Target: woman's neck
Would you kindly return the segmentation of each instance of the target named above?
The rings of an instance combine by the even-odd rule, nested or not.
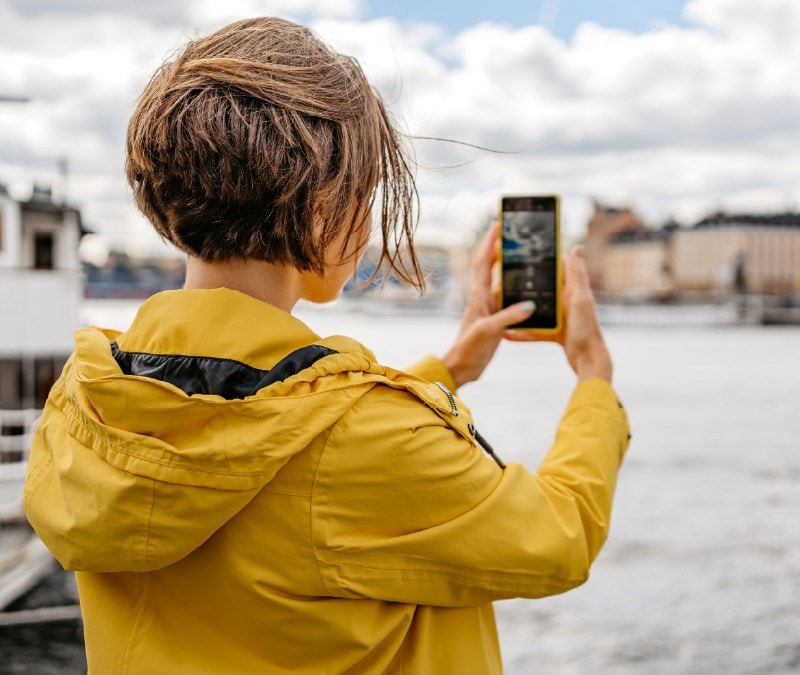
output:
[[[238,291],[290,313],[301,296],[301,273],[294,268],[248,259],[239,259],[217,262],[209,262],[191,256],[187,259],[185,289],[201,289],[224,288]]]

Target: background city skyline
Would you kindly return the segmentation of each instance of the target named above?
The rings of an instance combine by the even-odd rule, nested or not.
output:
[[[132,205],[123,174],[124,135],[128,117],[146,81],[164,57],[190,39],[243,16],[275,14],[307,23],[337,49],[357,56],[409,135],[452,139],[497,150],[488,152],[437,141],[416,140],[423,229],[474,230],[489,218],[501,193],[557,192],[563,195],[565,230],[570,237],[580,235],[591,213],[591,198],[631,207],[654,225],[671,217],[690,224],[713,210],[772,211],[798,208],[800,95],[791,83],[800,79],[800,46],[794,37],[800,25],[800,5],[792,0],[708,0],[596,3],[568,1],[510,2],[495,7],[468,1],[457,12],[414,0],[232,0],[228,2],[115,2],[96,0],[0,0],[0,95],[31,98],[28,103],[0,105],[0,181],[22,199],[35,180],[50,182],[83,212],[86,226],[106,237],[111,245],[137,252],[167,251]],[[66,186],[61,177],[62,159],[69,171]]]

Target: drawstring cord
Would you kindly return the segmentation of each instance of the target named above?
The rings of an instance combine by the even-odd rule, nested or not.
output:
[[[506,467],[505,463],[499,458],[492,447],[480,433],[473,426],[471,430],[474,432],[475,439],[484,450],[497,464],[501,469],[505,469]]]
[[[492,447],[477,430],[471,422],[467,425],[470,433],[487,454],[494,460],[501,469],[505,469],[506,465],[497,455]],[[458,416],[459,413],[455,398],[451,391],[441,382],[437,381],[432,383],[437,386],[446,395],[450,405],[453,416]]]

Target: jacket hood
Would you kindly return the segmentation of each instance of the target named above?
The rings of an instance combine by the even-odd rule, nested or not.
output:
[[[157,294],[143,304],[129,331],[122,333],[90,327],[75,332],[75,351],[51,393],[34,439],[25,494],[27,515],[41,537],[65,568],[92,571],[141,571],[157,569],[183,558],[241,510],[295,454],[337,421],[349,407],[379,381],[393,386],[438,388],[377,364],[371,351],[344,336],[321,339],[293,316],[242,294],[225,289],[173,291]],[[261,374],[278,368],[288,354],[312,344],[320,348],[311,364],[288,376],[233,399],[214,393],[188,393],[172,381],[125,372],[121,352],[131,361],[175,357],[192,363],[233,364]],[[433,407],[447,408],[441,394],[428,391]]]

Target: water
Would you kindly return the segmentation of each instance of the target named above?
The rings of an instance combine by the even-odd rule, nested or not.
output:
[[[800,328],[722,327],[710,328],[607,328],[607,336],[615,361],[615,387],[628,409],[634,437],[620,477],[611,535],[586,585],[562,596],[535,601],[511,600],[495,605],[507,674],[576,674],[800,673],[800,361]],[[574,380],[557,346],[505,343],[480,382],[465,386],[460,394],[471,407],[478,427],[503,457],[535,468],[548,446]],[[385,326],[361,319],[352,328],[388,363],[406,364],[412,356],[443,347],[457,330],[454,322],[445,318],[405,317]],[[324,332],[347,329],[348,317],[308,316]]]
[[[609,339],[616,358],[616,385],[630,412],[634,438],[620,481],[611,536],[586,586],[565,596],[534,603],[513,601],[498,606],[508,673],[800,673],[800,493],[800,329],[731,328],[711,330],[609,330]]]
[[[496,603],[506,673],[630,675],[800,673],[800,375],[800,328],[719,327],[690,329],[609,327],[606,332],[615,360],[615,385],[630,414],[634,438],[620,478],[611,535],[586,585],[562,596],[535,601],[515,600]],[[533,470],[546,451],[574,381],[559,348],[552,344],[505,344],[480,382],[465,386],[460,394],[474,412],[478,427],[506,461],[521,461]],[[446,347],[458,328],[455,318],[434,315],[374,316],[328,309],[301,308],[299,315],[321,334],[345,333],[362,340],[387,364],[402,367],[417,357]],[[100,304],[87,315],[88,321],[123,327],[130,318],[130,309],[118,305],[113,316]],[[58,651],[59,643],[45,626],[39,639],[43,651]],[[61,663],[60,673],[82,672],[86,665]]]

